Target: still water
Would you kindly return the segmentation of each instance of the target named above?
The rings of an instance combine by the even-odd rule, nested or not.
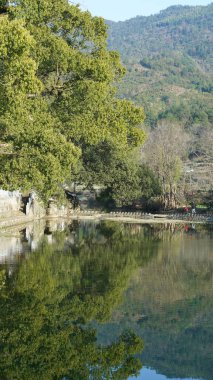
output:
[[[0,380],[99,380],[110,379],[121,380],[130,379],[159,380],[174,379],[213,380],[213,226],[191,225],[150,225],[126,224],[107,221],[99,223],[88,221],[73,221],[68,225],[61,221],[47,223],[40,221],[25,228],[0,232]]]

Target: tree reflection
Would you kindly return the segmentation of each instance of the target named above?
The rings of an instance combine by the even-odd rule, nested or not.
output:
[[[74,235],[72,240],[70,233],[54,233],[51,246],[45,238],[37,251],[27,254],[25,260],[20,262],[9,276],[2,272],[0,286],[0,308],[1,312],[0,329],[0,373],[2,379],[70,379],[74,380],[99,379],[125,379],[132,375],[137,374],[141,367],[140,361],[134,355],[143,350],[143,344],[140,338],[130,331],[123,332],[118,340],[107,346],[100,346],[97,342],[95,329],[87,323],[93,320],[104,321],[109,318],[113,309],[121,300],[131,274],[138,264],[148,260],[155,252],[153,246],[148,244],[145,253],[143,247],[143,240],[131,234],[127,235],[122,226],[114,225],[105,223],[101,226],[85,227],[84,231],[78,225],[73,229]]]

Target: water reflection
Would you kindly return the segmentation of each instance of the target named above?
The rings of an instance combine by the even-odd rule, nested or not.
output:
[[[213,366],[213,322],[212,318],[213,306],[213,264],[212,245],[213,233],[211,227],[205,226],[161,225],[128,225],[111,222],[96,223],[75,221],[68,225],[61,221],[46,222],[42,221],[28,226],[20,231],[3,233],[1,237],[0,292],[0,379],[70,379],[74,380],[99,379],[126,379],[139,373],[143,362],[146,367],[153,368],[167,377],[180,378],[202,378],[206,380],[212,380]],[[147,378],[143,369],[139,378]],[[146,345],[143,353],[143,339]],[[157,379],[152,370],[152,378]]]
[[[134,355],[142,350],[143,346],[142,340],[132,331],[124,329],[116,340],[106,345],[97,344],[95,328],[88,325],[89,320],[106,321],[110,318],[112,310],[121,301],[123,293],[127,286],[129,278],[137,265],[140,254],[141,243],[133,236],[127,238],[121,226],[86,224],[75,223],[60,231],[51,225],[45,226],[45,236],[40,239],[38,248],[31,252],[32,244],[40,234],[39,229],[26,230],[22,231],[22,258],[18,250],[16,257],[16,265],[11,257],[1,266],[0,289],[1,287],[0,302],[1,317],[0,324],[0,371],[2,379],[90,379],[102,379],[106,378],[125,379],[132,374],[137,374],[142,362]]]
[[[99,339],[103,341],[109,337],[111,331],[119,333],[124,328],[132,327],[138,335],[144,337],[145,347],[142,356],[144,366],[155,369],[158,375],[151,371],[152,379],[159,379],[161,374],[170,379],[199,379],[212,380],[213,367],[213,244],[212,227],[196,226],[196,230],[190,226],[186,227],[176,226],[170,235],[160,227],[156,227],[154,235],[160,239],[158,246],[157,255],[154,256],[132,276],[132,280],[126,294],[124,303],[114,312],[112,322],[99,330]],[[142,370],[140,379],[145,378]]]

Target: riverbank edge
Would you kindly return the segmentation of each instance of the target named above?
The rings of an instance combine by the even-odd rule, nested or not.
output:
[[[109,213],[97,213],[93,215],[80,214],[72,214],[68,216],[62,216],[56,215],[36,217],[18,216],[13,216],[1,219],[0,220],[0,229],[9,228],[15,226],[19,226],[26,225],[33,222],[41,220],[63,220],[68,222],[74,220],[80,220],[109,221],[122,222],[126,223],[149,224],[166,224],[170,223],[174,224],[178,223],[185,224],[189,223],[198,224],[213,224],[213,218],[207,218],[202,220],[184,219],[180,219],[173,217],[172,219],[167,216],[157,215],[151,215],[145,218],[141,217],[133,216],[135,217],[129,216],[113,216]]]

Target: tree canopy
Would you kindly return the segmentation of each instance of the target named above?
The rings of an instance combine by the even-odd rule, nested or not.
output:
[[[107,49],[107,28],[102,18],[94,17],[88,12],[82,12],[78,6],[71,4],[66,0],[19,0],[12,3],[0,21],[0,127],[1,141],[12,146],[12,152],[0,155],[1,164],[0,185],[6,188],[34,189],[47,197],[56,192],[58,185],[71,178],[86,147],[94,146],[103,142],[125,149],[131,149],[141,144],[144,140],[144,132],[138,127],[143,124],[144,116],[143,109],[135,106],[129,101],[116,99],[114,83],[121,79],[125,71],[120,62],[118,53]]]

